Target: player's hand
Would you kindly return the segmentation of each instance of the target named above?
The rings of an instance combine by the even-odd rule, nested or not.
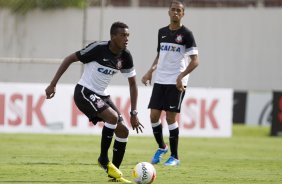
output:
[[[139,130],[142,134],[143,132],[144,126],[140,123],[138,117],[136,116],[131,116],[130,119],[131,124],[134,131],[136,128],[137,135],[139,132]]]
[[[176,87],[179,91],[183,92],[185,89],[184,85],[183,87],[182,79],[181,75],[179,75],[176,81]]]
[[[45,90],[47,100],[48,99],[49,99],[53,98],[56,92],[56,87],[51,85],[49,85]]]
[[[142,79],[141,80],[144,85],[147,86],[148,84],[151,85],[152,75],[153,74],[147,73],[142,77]]]
[[[176,87],[179,91],[183,92],[185,89],[181,81],[180,83],[178,83],[177,82]]]

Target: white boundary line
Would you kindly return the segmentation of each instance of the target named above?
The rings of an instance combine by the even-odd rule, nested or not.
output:
[[[63,59],[59,59],[43,58],[0,58],[0,63],[4,63],[19,64],[34,64],[32,63],[37,64],[58,64],[62,63]]]

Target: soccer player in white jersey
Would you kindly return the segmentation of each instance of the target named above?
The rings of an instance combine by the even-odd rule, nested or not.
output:
[[[169,134],[169,143],[171,154],[167,161],[163,164],[167,166],[172,166],[179,165],[180,161],[178,155],[178,146],[179,132],[178,123],[176,119],[177,114],[180,113],[181,105],[185,92],[189,75],[198,65],[198,50],[192,33],[188,28],[181,24],[181,20],[184,15],[184,11],[185,5],[183,1],[175,0],[171,2],[168,13],[170,18],[170,24],[167,26],[159,29],[158,36],[158,40],[157,55],[152,65],[145,75],[142,78],[142,83],[146,84],[151,84],[153,71],[155,71],[154,85],[150,101],[148,107],[151,109],[150,114],[150,118],[154,136],[158,146],[158,148],[153,157],[151,162],[154,164],[158,164],[161,160],[162,156],[168,151],[168,146],[164,141],[162,129],[162,125],[160,121],[160,116],[162,111],[166,111],[166,120],[168,124]]]
[[[136,129],[137,133],[142,130],[143,127],[137,116],[137,101],[138,91],[135,78],[136,74],[133,63],[132,55],[130,53],[126,48],[128,43],[129,31],[128,26],[121,22],[116,22],[112,24],[110,32],[111,36],[111,41],[93,42],[86,47],[66,57],[61,64],[49,86],[45,90],[47,99],[52,98],[55,94],[56,87],[57,83],[63,74],[72,63],[80,61],[84,64],[84,70],[80,79],[75,88],[74,95],[74,100],[76,105],[89,119],[94,125],[99,121],[104,121],[104,125],[102,130],[102,134],[100,147],[101,151],[98,160],[98,164],[107,172],[110,181],[116,182],[131,183],[130,181],[122,177],[122,173],[119,169],[123,159],[125,152],[129,131],[127,127],[124,123],[120,112],[111,100],[109,95],[106,90],[113,75],[119,71],[128,79],[131,103],[130,122],[133,129]],[[112,161],[109,161],[108,154],[108,150],[112,140],[113,134],[115,134],[115,139],[113,147],[113,156]]]

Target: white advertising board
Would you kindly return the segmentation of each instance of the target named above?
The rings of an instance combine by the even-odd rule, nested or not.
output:
[[[100,134],[103,126],[103,121],[94,126],[87,119],[76,107],[73,98],[74,85],[64,84],[58,84],[55,97],[47,100],[45,97],[45,92],[46,84],[16,83],[0,83],[0,132],[5,133],[49,133],[72,134]],[[232,134],[232,99],[233,91],[229,89],[195,88],[188,88],[182,106],[182,112],[178,119],[180,130],[180,136],[201,137],[230,137]],[[124,118],[125,122],[129,127],[131,135],[137,135],[132,129],[129,120],[130,103],[129,88],[126,86],[111,86],[109,89],[113,102],[117,105]],[[138,109],[140,122],[145,126],[143,133],[138,135],[153,135],[149,117],[151,112],[147,108],[151,93],[152,87],[139,87]],[[161,120],[164,128],[164,135],[168,136],[168,131],[165,119],[165,114],[162,114]]]
[[[247,125],[252,125],[269,126],[271,125],[272,119],[272,93],[271,91],[250,91],[248,92],[247,101],[246,115],[246,119],[245,121]]]

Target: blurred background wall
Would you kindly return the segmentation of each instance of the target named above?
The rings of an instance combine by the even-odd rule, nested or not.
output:
[[[255,4],[224,6],[187,6],[182,23],[193,31],[199,50],[200,65],[192,74],[189,83],[191,87],[231,88],[239,90],[277,90],[282,89],[282,64],[280,54],[282,50],[282,10],[281,6],[270,7],[261,5],[259,0],[255,0]],[[167,1],[156,5],[157,1],[151,1],[152,5],[144,5],[145,1],[138,1],[134,0],[127,3],[119,5],[110,2],[126,2],[124,1],[102,1],[96,6],[90,6],[85,9],[77,9],[73,8],[50,10],[35,9],[25,14],[15,14],[4,8],[0,8],[0,55],[2,62],[6,58],[46,58],[62,60],[67,55],[78,50],[90,42],[97,40],[109,40],[109,31],[111,24],[115,21],[122,21],[128,24],[130,29],[129,48],[134,58],[139,85],[142,76],[151,65],[156,55],[158,29],[169,24]],[[48,60],[38,64],[26,64],[13,63],[8,61],[0,64],[0,82],[35,82],[46,83],[50,81],[59,64],[48,64]],[[62,79],[62,83],[72,83],[77,81],[82,71],[82,66],[78,64],[72,66]],[[118,75],[111,84],[122,85],[127,84],[127,80],[123,79],[122,75]],[[245,3],[250,1],[240,1]]]

